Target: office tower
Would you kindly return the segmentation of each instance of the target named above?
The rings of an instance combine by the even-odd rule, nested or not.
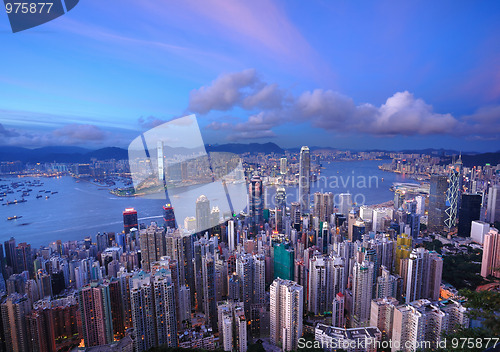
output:
[[[493,185],[489,187],[488,193],[487,210],[486,221],[490,223],[494,223],[500,221],[500,185]]]
[[[16,293],[15,293],[8,296],[1,304],[1,315],[3,326],[5,342],[8,352],[20,352],[29,351],[29,339],[25,316],[30,313],[31,308],[30,304],[26,296]]]
[[[124,231],[126,234],[130,233],[130,229],[134,228],[138,228],[138,220],[137,211],[133,208],[126,208],[123,212],[123,217]]]
[[[237,239],[235,236],[234,220],[230,220],[229,219],[227,228],[228,246],[229,252],[232,254],[234,252],[237,245]]]
[[[175,288],[172,279],[171,271],[164,268],[162,268],[155,272],[152,279],[154,298],[154,303],[155,323],[157,340],[155,345],[162,345],[164,344],[169,347],[177,347],[177,328],[176,305],[176,301]]]
[[[255,225],[259,225],[263,220],[264,199],[263,196],[263,186],[262,181],[259,175],[253,175],[249,183],[249,215]]]
[[[442,175],[431,175],[430,186],[429,202],[428,217],[428,227],[429,231],[440,232],[443,230],[445,216],[446,204],[446,194],[448,186],[447,177]]]
[[[134,352],[140,352],[145,351],[155,346],[156,342],[155,315],[154,298],[150,275],[145,273],[143,270],[133,276],[130,280],[130,290],[132,323],[134,330]]]
[[[217,307],[216,298],[215,275],[214,259],[212,254],[208,253],[202,257],[203,302],[203,308],[205,315],[207,326],[211,327],[215,332],[217,329]]]
[[[456,223],[458,212],[461,194],[462,178],[462,166],[461,155],[456,163],[450,168],[449,173],[449,182],[447,191],[446,196],[446,200],[445,221],[444,219],[445,226],[449,229],[456,226]]]
[[[15,255],[16,242],[15,240],[12,236],[9,240],[4,242],[6,265],[11,268],[12,268],[13,272],[14,273],[18,273],[17,267],[16,254]]]
[[[265,259],[264,255],[260,254],[255,254],[257,255],[253,255],[253,286],[252,284],[253,292],[253,303],[255,304],[264,305],[266,302],[266,294],[265,289],[266,281],[265,283],[266,276]]]
[[[83,338],[86,347],[96,346],[111,343],[113,340],[113,330],[110,295],[109,286],[96,283],[92,283],[78,290],[78,298],[79,308],[82,324]]]
[[[443,262],[441,256],[433,251],[430,252],[421,247],[420,247],[413,250],[409,258],[406,285],[406,303],[412,302],[419,299],[424,298],[435,300],[439,299],[439,291],[441,283]]]
[[[279,278],[274,280],[270,287],[270,334],[271,342],[276,345],[281,344],[284,351],[297,350],[298,340],[302,335],[303,301],[303,287],[293,281],[280,279]]]
[[[313,196],[313,216],[317,217],[321,222],[329,221],[331,214],[333,214],[333,209],[334,197],[331,192],[325,193],[316,192]]]
[[[289,243],[282,243],[280,244],[274,244],[273,248],[274,250],[274,279],[279,278],[287,280],[292,280],[294,277],[294,250]]]
[[[479,220],[480,218],[481,210],[482,196],[479,194],[462,193],[462,197],[460,207],[458,223],[458,236],[463,237],[469,237],[471,233],[471,229],[472,221]]]
[[[378,341],[380,341],[382,336],[381,332],[376,327],[358,328],[350,328],[348,329],[331,326],[320,323],[315,326],[314,335],[315,342],[318,342],[320,346],[324,346],[324,350],[329,352],[341,350],[361,352],[377,352]]]
[[[29,277],[32,278],[34,277],[34,272],[33,259],[32,254],[31,245],[24,242],[23,243],[19,243],[15,249],[15,258],[16,262],[15,266],[19,273],[26,271],[29,273]]]
[[[382,333],[383,339],[391,339],[392,337],[393,313],[395,309],[399,304],[398,300],[393,297],[388,296],[388,297],[374,299],[371,301],[370,326],[378,328]]]
[[[361,241],[363,237],[363,236],[366,232],[366,228],[365,223],[359,216],[354,223],[352,225],[352,237],[351,241]]]
[[[286,175],[288,170],[287,163],[287,159],[285,158],[281,158],[280,161],[280,172],[282,175]]]
[[[482,245],[484,242],[484,237],[490,230],[490,225],[487,223],[480,221],[472,221],[471,226],[471,230],[470,234],[471,240],[477,243]]]
[[[420,195],[418,196],[415,197],[416,204],[417,202],[416,213],[419,215],[424,215],[425,211],[425,197]]]
[[[299,162],[299,198],[300,208],[302,213],[309,213],[310,191],[310,152],[308,146],[303,146],[300,151]]]
[[[158,141],[157,144],[157,158],[158,174],[158,178],[161,182],[165,180],[164,167],[164,146],[162,141]]]
[[[497,229],[493,228],[490,232],[486,234],[484,238],[483,253],[481,269],[481,275],[485,278],[490,275],[500,279],[500,235]]]
[[[364,261],[360,263],[356,262],[354,265],[353,272],[352,295],[352,323],[353,327],[360,327],[368,325],[370,317],[370,312],[373,287],[374,265],[372,262]]]
[[[344,328],[346,324],[345,321],[345,317],[344,313],[345,309],[345,299],[344,295],[340,292],[338,293],[337,293],[333,301],[332,308],[332,326],[343,328]]]
[[[339,213],[340,213],[347,217],[352,207],[352,198],[351,194],[347,193],[343,193],[339,195],[339,205],[338,203]]]
[[[156,226],[157,225],[153,224],[144,229],[143,228],[140,232],[141,264],[143,270],[149,271],[151,263],[160,260],[161,257],[165,255],[166,251],[166,241],[164,228]]]
[[[276,230],[278,233],[282,233],[284,231],[283,218],[286,213],[286,191],[284,187],[278,187],[276,191],[275,200],[276,205],[275,210],[275,216]]]
[[[360,218],[363,220],[368,220],[372,221],[373,219],[373,209],[367,206],[363,205],[360,208]]]
[[[417,239],[419,235],[420,231],[420,215],[419,215],[415,213],[408,213],[406,218],[406,222],[407,224],[410,228],[410,234],[412,238]]]
[[[164,213],[163,214],[164,223],[165,221],[165,226],[172,229],[177,227],[175,217],[174,210],[171,204],[169,203],[168,203],[163,206]]]
[[[376,298],[397,297],[397,278],[393,275],[391,275],[389,270],[385,266],[381,266],[381,270],[382,274],[377,279],[376,294]]]
[[[206,230],[210,228],[210,213],[211,209],[210,206],[210,202],[205,195],[201,195],[196,202],[196,232],[200,232]]]

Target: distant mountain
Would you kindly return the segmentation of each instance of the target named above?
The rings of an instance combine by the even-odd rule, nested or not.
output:
[[[94,150],[78,147],[55,146],[32,149],[18,147],[4,146],[0,146],[0,161],[10,161],[33,162],[31,163],[40,162],[80,163],[89,162],[93,157],[99,160],[116,159],[126,159],[128,156],[127,150],[113,147]]]
[[[275,153],[280,154],[284,153],[284,149],[283,149],[274,143],[269,142],[264,144],[258,143],[243,144],[235,143],[216,145],[206,145],[207,152],[230,152],[238,154],[249,153]]]
[[[94,158],[98,160],[107,160],[112,159],[121,160],[128,159],[128,150],[122,148],[114,147],[108,147],[86,153],[85,156],[89,158],[89,159]]]

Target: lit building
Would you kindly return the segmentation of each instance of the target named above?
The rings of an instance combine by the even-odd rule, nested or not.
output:
[[[27,297],[17,293],[15,293],[8,296],[5,301],[1,303],[0,310],[1,308],[1,316],[3,324],[5,343],[8,352],[20,352],[29,351],[29,339],[25,316],[30,313],[31,307]]]
[[[310,191],[310,151],[307,146],[303,146],[300,151],[299,162],[299,200],[300,206],[302,213],[309,213]]]
[[[456,223],[458,212],[461,194],[462,178],[462,162],[460,156],[456,163],[450,168],[449,173],[449,183],[446,195],[446,203],[445,218],[444,222],[446,227],[449,229],[456,226]]]
[[[280,172],[282,175],[286,175],[288,170],[287,163],[287,159],[285,158],[281,158],[280,161]]]
[[[126,208],[123,212],[123,216],[124,232],[127,234],[131,232],[129,231],[133,228],[138,228],[138,220],[137,211],[133,208]]]
[[[262,178],[258,175],[253,175],[249,183],[249,215],[255,225],[259,225],[263,220],[264,200],[263,187]]]
[[[484,239],[483,252],[482,262],[481,269],[481,276],[486,277],[490,275],[495,277],[500,278],[500,235],[497,229],[491,229],[489,233],[485,235]]]
[[[448,182],[446,176],[438,175],[431,175],[430,186],[429,200],[428,219],[428,230],[436,232],[441,232],[443,229],[445,216],[446,204],[446,194],[448,187]]]
[[[270,287],[270,334],[271,342],[276,345],[280,345],[284,351],[296,350],[298,345],[298,339],[302,336],[303,304],[303,287],[293,281],[280,279],[275,279]]]
[[[164,214],[163,212],[163,217],[165,224],[166,227],[172,228],[172,229],[177,227],[175,217],[174,210],[171,204],[166,204],[163,206]]]
[[[356,262],[353,269],[352,298],[352,326],[357,327],[368,326],[370,318],[370,311],[373,288],[374,266],[374,262],[363,261],[362,263]]]
[[[82,323],[83,338],[86,347],[102,345],[110,343],[114,340],[109,286],[96,283],[92,283],[78,290],[78,300],[81,319]]]

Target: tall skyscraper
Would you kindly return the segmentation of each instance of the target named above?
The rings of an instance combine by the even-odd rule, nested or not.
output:
[[[286,213],[286,191],[284,187],[278,187],[276,191],[275,200],[276,205],[275,209],[275,213],[276,231],[278,231],[278,233],[282,233],[284,231],[283,218]]]
[[[155,315],[153,288],[151,284],[151,276],[142,271],[133,276],[130,280],[130,289],[132,321],[134,329],[134,352],[140,352],[145,351],[155,346],[156,342]]]
[[[237,239],[235,235],[235,233],[234,220],[229,220],[228,223],[227,227],[228,245],[229,250],[231,254],[234,252],[237,245]]]
[[[353,272],[352,295],[352,323],[353,327],[359,327],[368,326],[370,315],[371,303],[373,288],[374,267],[374,263],[366,261],[360,262],[362,263],[356,262],[354,265]]]
[[[142,269],[149,272],[151,263],[160,260],[161,257],[165,255],[166,251],[166,242],[165,231],[163,227],[159,227],[153,224],[146,229],[140,231],[141,264]]]
[[[236,259],[236,272],[239,278],[240,282],[240,300],[243,304],[245,309],[245,314],[250,317],[251,315],[251,308],[253,293],[253,257],[249,254],[239,255]]]
[[[92,283],[78,290],[78,300],[82,326],[83,336],[85,347],[97,346],[111,343],[113,340],[113,330],[110,295],[109,286],[96,283]]]
[[[177,328],[176,305],[176,299],[174,283],[172,281],[172,271],[162,268],[155,272],[152,280],[154,296],[155,322],[157,340],[155,344],[160,345],[164,344],[169,347],[177,347]]]
[[[287,161],[287,159],[285,158],[281,158],[280,161],[280,172],[282,175],[286,175],[288,170]]]
[[[273,246],[274,250],[274,278],[279,278],[288,280],[292,280],[294,277],[294,250],[289,243],[282,243],[280,244],[276,244]]]
[[[481,276],[486,277],[490,275],[500,279],[500,235],[497,229],[491,229],[489,233],[485,235],[484,239],[483,252],[482,262],[481,269]]]
[[[463,237],[470,237],[471,231],[472,221],[480,220],[481,210],[482,196],[479,194],[462,193],[462,200],[460,206],[458,225],[458,236]]]
[[[409,258],[406,285],[406,302],[409,303],[422,298],[436,300],[439,298],[439,292],[441,283],[443,262],[441,256],[433,251],[430,252],[421,247],[420,247],[413,250]]]
[[[5,301],[1,303],[1,316],[3,324],[3,332],[5,339],[5,343],[8,352],[21,352],[30,351],[29,346],[27,325],[26,324],[25,316],[30,312],[31,308],[29,301],[26,296],[16,293],[15,293],[8,296]]]
[[[488,194],[486,222],[493,223],[500,221],[500,185],[493,185],[489,187]]]
[[[208,253],[202,257],[202,271],[203,293],[203,308],[207,322],[208,326],[212,327],[213,331],[215,331],[218,329],[217,322],[217,312],[216,291],[216,287],[214,259],[212,254]]]
[[[310,162],[310,152],[308,146],[303,146],[300,151],[299,162],[299,201],[302,213],[309,213],[310,191],[310,169],[311,171]]]
[[[325,221],[329,221],[330,217],[333,213],[333,209],[334,197],[331,192],[325,193],[316,192],[313,196],[313,215],[323,222]]]
[[[253,175],[249,183],[249,215],[255,225],[259,225],[263,219],[264,199],[262,179],[259,175]]]
[[[157,144],[157,158],[158,174],[158,178],[161,182],[165,180],[164,167],[164,146],[162,141],[158,141]]]
[[[298,344],[298,340],[302,335],[303,303],[303,287],[294,282],[289,280],[275,279],[270,287],[270,334],[271,342],[276,345],[281,344],[283,351],[289,351],[297,349]]]
[[[461,194],[462,178],[462,166],[461,155],[456,163],[450,167],[449,174],[449,182],[447,191],[446,196],[446,200],[445,221],[444,219],[445,226],[449,229],[456,226],[456,222],[458,213]]]
[[[133,228],[138,228],[138,220],[137,211],[133,208],[126,208],[123,212],[123,217],[124,231],[126,234],[130,233],[130,229]]]
[[[166,227],[172,228],[172,229],[177,227],[175,217],[174,210],[171,204],[170,203],[163,205],[163,208],[164,212],[163,217],[165,224]]]
[[[347,193],[343,193],[339,195],[339,205],[338,203],[339,211],[340,213],[347,217],[352,207],[352,198],[351,194]]]
[[[430,186],[429,202],[428,217],[428,230],[436,232],[441,232],[443,229],[445,216],[446,204],[446,194],[448,186],[447,177],[440,175],[431,175]]]
[[[210,206],[210,202],[205,195],[201,195],[196,202],[196,232],[204,231],[210,228],[210,214],[211,210]]]

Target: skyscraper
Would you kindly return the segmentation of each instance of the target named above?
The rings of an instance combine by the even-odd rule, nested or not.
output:
[[[313,196],[313,215],[319,219],[319,221],[329,221],[332,213],[333,215],[333,209],[334,197],[331,192],[325,193],[316,192]]]
[[[163,227],[159,227],[153,224],[146,229],[140,231],[141,262],[141,266],[145,271],[149,271],[151,263],[161,259],[161,257],[165,255],[166,251],[166,243],[165,232]]]
[[[339,211],[340,213],[347,217],[352,206],[352,198],[351,194],[347,193],[343,193],[339,195],[339,205],[338,203]]]
[[[167,227],[172,228],[172,229],[177,227],[175,217],[174,210],[171,204],[169,203],[163,206],[164,213],[163,216],[166,228]]]
[[[447,176],[437,175],[431,175],[430,186],[429,202],[428,217],[428,230],[436,232],[441,232],[443,229],[445,216],[446,202],[446,194],[448,186],[447,180]]]
[[[481,276],[486,277],[490,275],[500,279],[500,235],[497,229],[491,229],[489,233],[485,235],[484,240],[483,253],[481,269]]]
[[[458,212],[461,194],[462,178],[462,166],[461,155],[456,163],[450,167],[449,174],[449,182],[447,191],[446,196],[446,200],[445,221],[444,219],[445,226],[449,229],[456,226],[456,223]]]
[[[309,213],[310,191],[310,152],[308,146],[303,146],[300,151],[299,162],[299,201],[302,213]]]
[[[353,269],[352,300],[352,323],[353,327],[359,327],[368,326],[370,315],[371,303],[373,288],[374,265],[372,262],[364,261],[360,263],[356,262]]]
[[[439,292],[441,283],[443,262],[441,256],[433,251],[430,252],[421,247],[420,247],[413,250],[409,257],[407,278],[406,283],[406,302],[409,303],[422,298],[436,300],[439,298]]]
[[[487,214],[486,221],[490,223],[494,223],[495,222],[500,221],[500,185],[493,185],[489,187],[488,193],[487,210]]]
[[[29,351],[28,331],[26,324],[25,316],[29,313],[31,309],[29,301],[26,296],[16,293],[15,293],[8,296],[5,301],[1,305],[1,316],[3,324],[5,342],[8,352],[20,352]]]
[[[289,351],[297,349],[298,340],[302,335],[303,301],[303,287],[294,282],[289,280],[275,279],[270,287],[270,334],[271,342],[276,345],[281,344],[283,351]]]
[[[156,344],[160,346],[164,344],[169,347],[177,347],[177,328],[176,305],[176,301],[175,288],[172,279],[171,271],[164,268],[162,268],[155,272],[152,280],[154,297],[155,322],[157,339]]]
[[[280,161],[280,172],[282,175],[286,175],[288,170],[287,163],[287,159],[285,158],[281,158]]]
[[[332,308],[332,326],[343,328],[345,327],[345,317],[344,313],[345,309],[345,299],[344,295],[340,292],[338,293],[337,293],[333,301]]]
[[[462,200],[460,206],[458,225],[458,236],[463,237],[470,237],[471,231],[472,221],[480,220],[481,210],[482,196],[479,194],[462,193]]]
[[[135,275],[130,280],[130,289],[132,321],[134,329],[134,352],[141,352],[150,349],[156,345],[155,312],[153,290],[150,275],[145,273],[143,270]]]
[[[109,286],[96,283],[92,283],[78,290],[78,300],[82,326],[83,336],[85,347],[97,346],[111,343],[113,340],[113,331],[110,296]]]
[[[215,272],[214,259],[212,254],[208,253],[202,257],[202,271],[203,293],[203,308],[208,326],[212,327],[213,331],[215,331],[218,329],[217,322],[217,309],[215,279]]]
[[[263,186],[261,178],[259,175],[255,174],[252,177],[249,183],[249,215],[252,220],[254,225],[258,225],[262,222],[263,218],[264,201]]]
[[[126,208],[123,212],[123,217],[124,231],[126,234],[130,233],[130,229],[133,228],[138,228],[138,220],[137,211],[133,208]]]
[[[196,202],[196,232],[200,232],[206,230],[210,228],[210,214],[211,210],[210,206],[210,202],[205,195],[201,195]]]

